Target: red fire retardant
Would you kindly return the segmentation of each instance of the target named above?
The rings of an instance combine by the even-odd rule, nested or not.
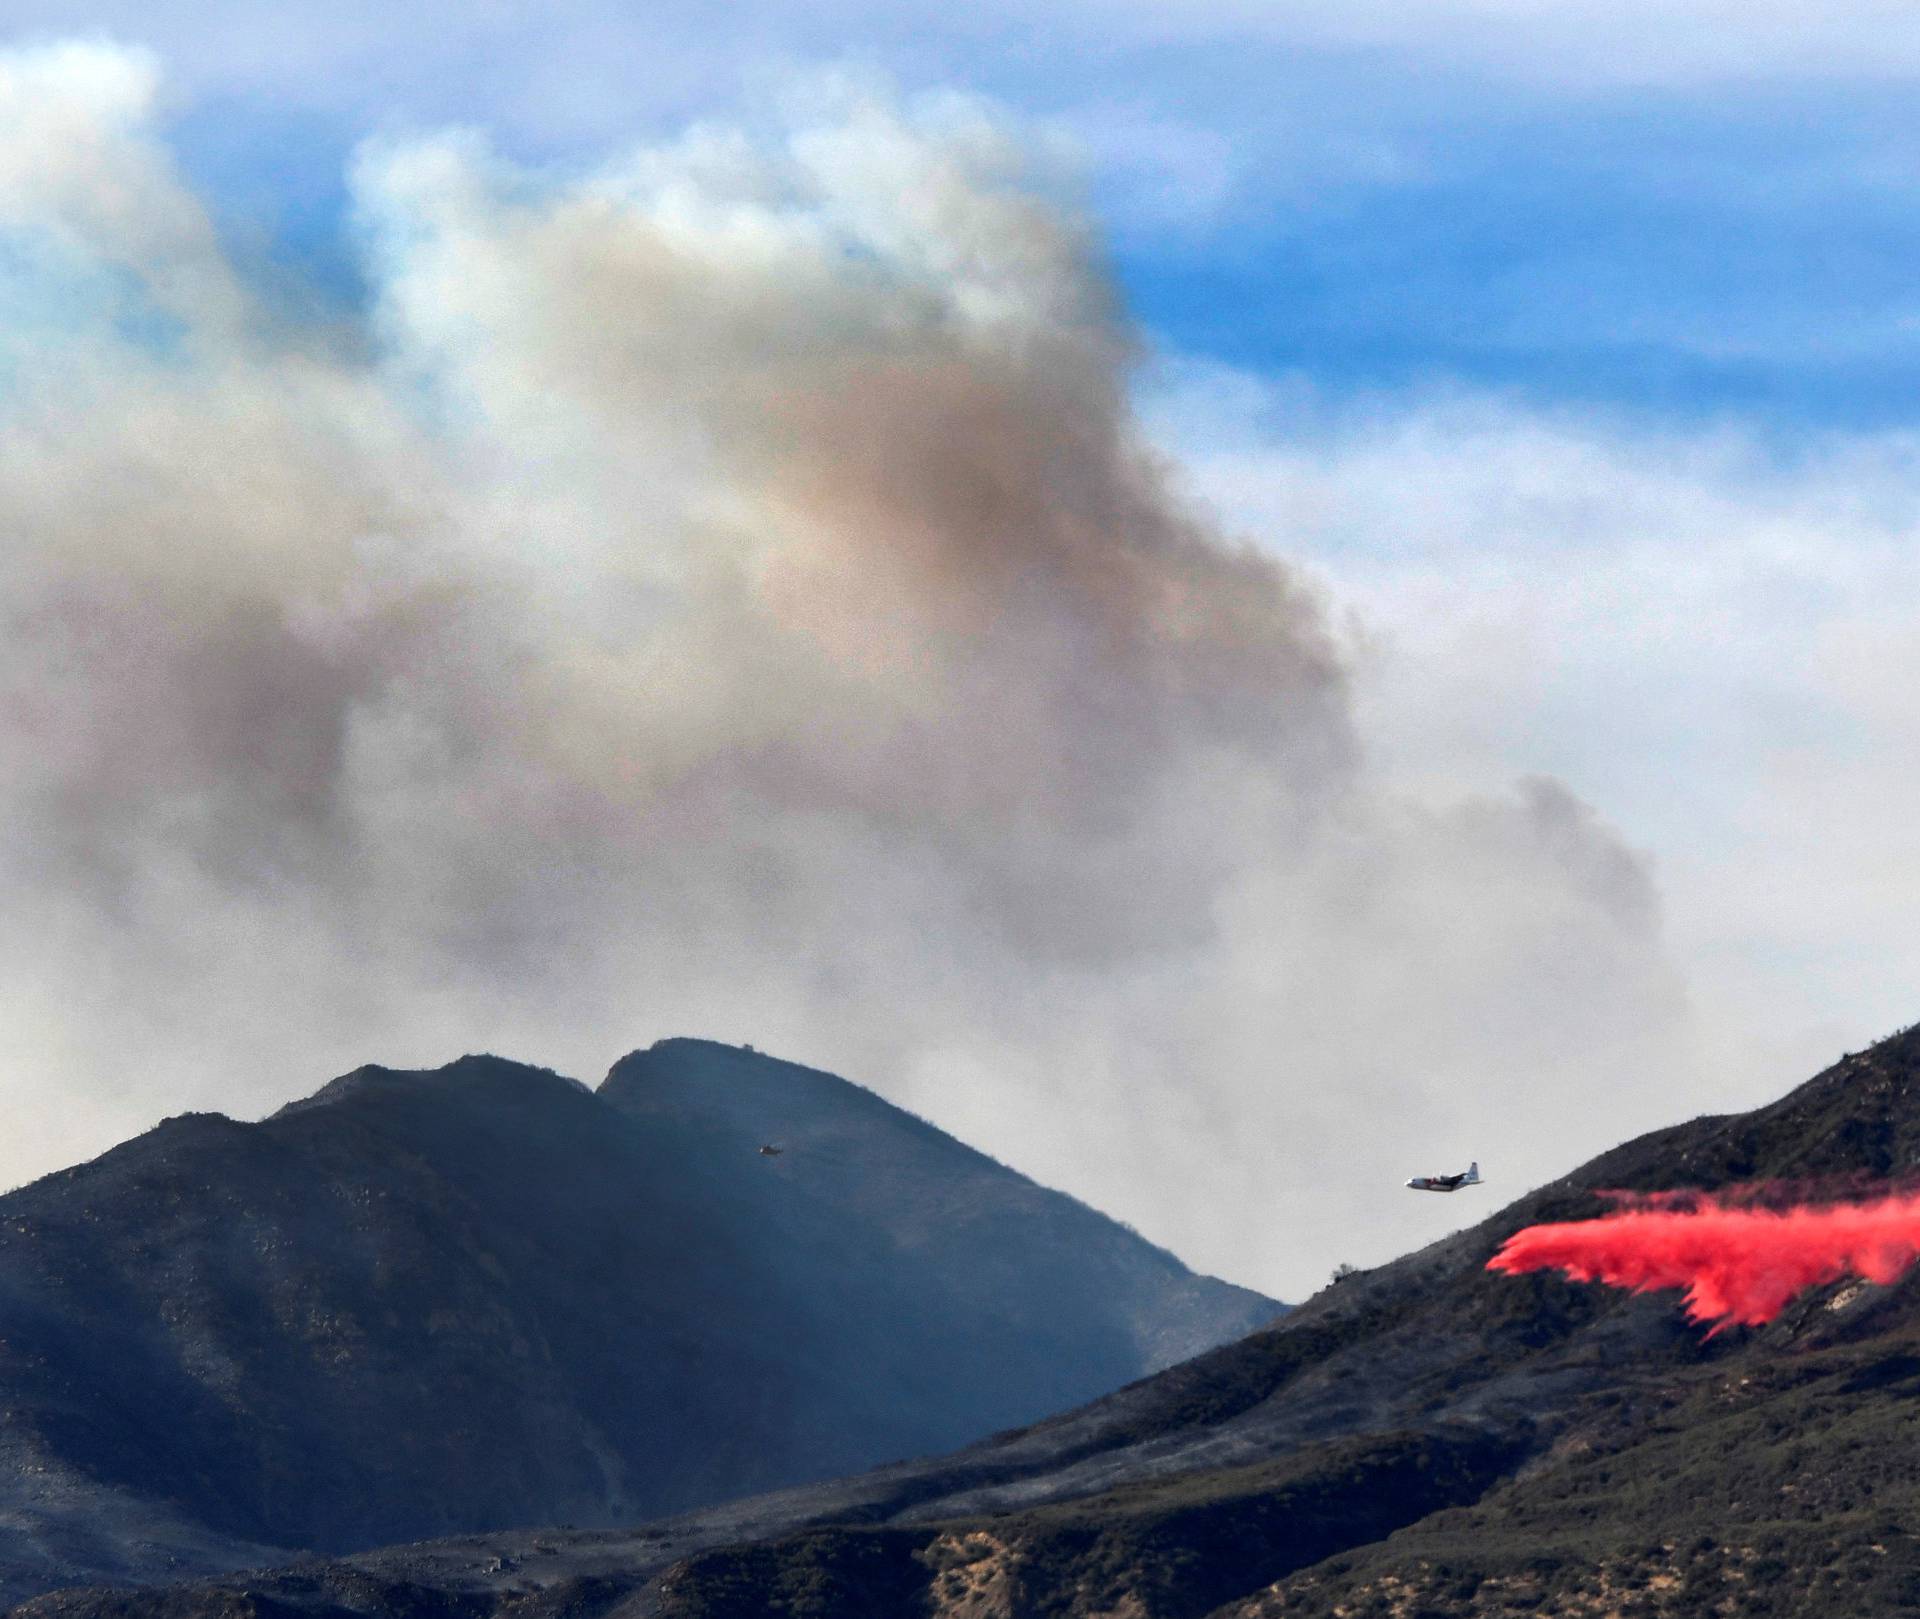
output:
[[[1688,1316],[1719,1331],[1732,1324],[1759,1325],[1775,1319],[1797,1293],[1851,1275],[1884,1285],[1900,1278],[1920,1254],[1920,1194],[1891,1195],[1864,1202],[1770,1208],[1728,1206],[1728,1193],[1682,1208],[1636,1207],[1590,1220],[1530,1226],[1511,1236],[1488,1263],[1488,1269],[1514,1274],[1556,1268],[1577,1282],[1597,1281],[1639,1292],[1683,1287]]]

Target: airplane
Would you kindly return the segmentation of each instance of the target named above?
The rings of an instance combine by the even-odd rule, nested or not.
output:
[[[774,1144],[763,1144],[758,1149],[759,1156],[768,1157],[777,1157],[785,1151],[784,1147]]]
[[[1482,1184],[1476,1160],[1465,1173],[1439,1176],[1416,1176],[1405,1182],[1406,1188],[1428,1192],[1451,1193],[1463,1188]]]

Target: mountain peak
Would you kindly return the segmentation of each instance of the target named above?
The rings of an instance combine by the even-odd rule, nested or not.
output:
[[[629,1115],[685,1113],[740,1129],[765,1141],[808,1130],[885,1125],[938,1139],[951,1150],[971,1157],[972,1151],[869,1089],[834,1074],[740,1046],[676,1036],[629,1054],[612,1067],[599,1089],[600,1098]]]
[[[450,1098],[513,1094],[535,1095],[560,1090],[573,1094],[589,1092],[589,1086],[547,1068],[522,1063],[488,1053],[469,1053],[435,1069],[406,1070],[369,1063],[333,1079],[308,1096],[284,1105],[272,1117],[279,1118],[315,1109],[383,1095],[443,1094]]]
[[[0,1602],[78,1578],[137,1578],[545,1520],[609,1526],[942,1449],[1071,1405],[1270,1319],[1274,1301],[1192,1274],[1114,1222],[997,1164],[861,1087],[820,1071],[707,1040],[667,1040],[621,1061],[598,1094],[547,1069],[476,1054],[428,1071],[362,1066],[260,1124],[186,1117],[0,1203],[0,1526],[0,1584]],[[58,1465],[77,1482],[49,1490],[46,1468]],[[165,1424],[125,1421],[127,1411],[166,1413]]]
[[[860,1089],[841,1077],[759,1051],[752,1044],[738,1045],[696,1037],[676,1036],[660,1039],[617,1060],[600,1088],[617,1090],[667,1079],[732,1080],[781,1076],[791,1080],[804,1078],[838,1088]]]

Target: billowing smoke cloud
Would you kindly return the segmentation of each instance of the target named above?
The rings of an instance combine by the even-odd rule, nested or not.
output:
[[[1557,1268],[1576,1282],[1600,1282],[1638,1292],[1683,1288],[1686,1312],[1693,1321],[1713,1324],[1709,1337],[1733,1324],[1760,1325],[1774,1320],[1799,1293],[1852,1275],[1884,1286],[1900,1279],[1920,1255],[1920,1193],[1904,1192],[1863,1202],[1764,1207],[1765,1191],[1745,1195],[1737,1188],[1717,1196],[1688,1195],[1676,1202],[1623,1210],[1592,1220],[1530,1226],[1511,1236],[1487,1266],[1511,1274]]]
[[[518,170],[469,133],[369,146],[351,178],[373,298],[365,316],[299,318],[236,269],[157,133],[153,63],[91,45],[0,56],[0,806],[1,1022],[19,1176],[188,1105],[257,1111],[359,1061],[430,1062],[488,1047],[592,1076],[624,1049],[670,1032],[746,1040],[847,1072],[1216,1268],[1297,1294],[1335,1258],[1373,1258],[1427,1231],[1420,1215],[1379,1196],[1431,1152],[1520,1179],[1663,1114],[1685,1060],[1685,1006],[1659,950],[1657,900],[1644,862],[1551,780],[1444,805],[1403,803],[1375,786],[1350,706],[1345,651],[1314,588],[1262,545],[1221,535],[1142,440],[1128,406],[1134,345],[1085,226],[999,120],[960,99],[912,105],[831,88],[763,134],[709,127],[570,176]]]

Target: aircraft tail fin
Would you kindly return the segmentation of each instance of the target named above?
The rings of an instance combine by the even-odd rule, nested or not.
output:
[[[1473,1161],[1470,1166],[1465,1178],[1465,1184],[1477,1184],[1481,1180],[1477,1161]]]

